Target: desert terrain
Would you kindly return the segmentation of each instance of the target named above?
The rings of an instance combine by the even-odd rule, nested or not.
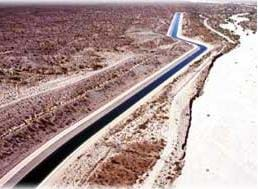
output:
[[[193,45],[183,41],[174,39],[166,35],[175,12],[183,12],[181,35],[188,39],[209,45],[209,51],[189,65],[145,97],[136,105],[99,131],[83,144],[51,173],[41,186],[58,187],[111,187],[156,188],[169,186],[181,175],[187,153],[187,147],[192,117],[192,106],[195,99],[202,94],[202,89],[211,68],[215,65],[218,58],[238,47],[241,42],[240,35],[222,26],[227,23],[232,21],[231,16],[242,13],[249,19],[237,23],[244,29],[256,34],[256,5],[250,6],[239,4],[208,4],[174,3],[176,4],[146,5],[104,5],[36,7],[21,7],[1,8],[0,15],[0,92],[0,178],[6,174],[44,144],[84,118],[90,115],[134,86],[155,73],[188,52],[194,49]]]

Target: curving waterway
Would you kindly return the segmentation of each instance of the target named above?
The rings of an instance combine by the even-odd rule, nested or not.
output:
[[[115,107],[80,133],[67,142],[44,160],[38,165],[19,182],[18,185],[37,185],[44,180],[50,172],[54,170],[61,162],[75,150],[83,143],[92,136],[105,126],[124,112],[139,101],[145,96],[171,77],[180,70],[206,51],[207,47],[201,44],[180,38],[178,35],[179,27],[180,27],[179,23],[182,15],[183,14],[178,12],[174,14],[168,31],[168,35],[172,38],[179,40],[181,40],[194,45],[197,46],[196,50],[181,59],[169,69],[149,84],[141,89],[132,96],[120,104]]]

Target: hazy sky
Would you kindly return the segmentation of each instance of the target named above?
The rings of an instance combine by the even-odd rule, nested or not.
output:
[[[121,2],[119,3],[126,2],[162,2],[160,1],[167,2],[173,2],[178,1],[176,2],[183,1],[200,2],[218,2],[222,3],[237,2],[241,1],[246,2],[250,2],[250,1],[254,2],[257,0],[0,0],[0,3],[61,3],[59,4],[66,3],[88,3],[105,2]]]

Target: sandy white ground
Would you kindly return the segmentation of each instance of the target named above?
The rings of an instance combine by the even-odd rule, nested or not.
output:
[[[214,32],[220,36],[224,38],[229,42],[232,43],[236,43],[234,41],[229,38],[229,37],[218,31],[212,28],[207,22],[208,22],[208,18],[205,18],[204,23],[205,27],[206,27],[213,32]]]
[[[192,120],[192,124],[188,140],[186,155],[186,162],[181,175],[175,183],[175,188],[257,188],[257,130],[258,122],[256,117],[258,108],[257,93],[258,68],[257,43],[258,35],[246,35],[239,26],[235,27],[230,24],[230,29],[236,29],[236,33],[241,35],[241,45],[216,61],[205,85],[203,96],[196,100],[193,106]],[[232,19],[238,19],[235,15]],[[224,24],[223,27],[229,27]]]

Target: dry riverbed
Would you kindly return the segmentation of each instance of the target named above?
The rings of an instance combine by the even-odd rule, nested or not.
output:
[[[220,26],[231,31],[240,36],[240,44],[238,47],[216,61],[204,87],[204,95],[197,99],[194,103],[192,111],[192,121],[186,154],[186,162],[182,172],[182,176],[176,181],[175,188],[257,188],[257,170],[258,166],[257,157],[257,120],[255,115],[258,107],[257,94],[257,68],[258,70],[256,47],[257,35],[252,34],[254,31],[247,29],[243,31],[242,24],[243,20],[246,24],[248,14],[240,14],[230,17],[231,22]]]

